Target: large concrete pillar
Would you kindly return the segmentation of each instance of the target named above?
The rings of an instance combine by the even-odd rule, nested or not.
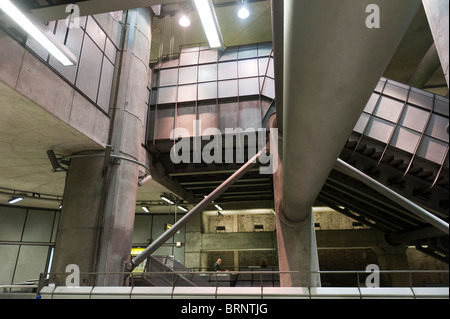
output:
[[[300,222],[293,222],[286,218],[283,211],[283,175],[282,160],[279,155],[278,160],[278,170],[273,174],[274,198],[276,219],[278,259],[280,272],[286,272],[280,274],[280,287],[317,287],[321,285],[320,279],[320,275],[315,272],[319,271],[319,265],[317,247],[312,210],[308,213],[310,217]],[[270,120],[271,129],[277,126],[276,116],[272,116]],[[275,141],[271,135],[270,145],[271,151],[280,151],[273,147]],[[278,145],[281,145],[282,139],[282,134],[278,133],[280,138]]]
[[[447,84],[449,86],[449,0],[423,0],[422,2],[424,7],[433,37],[434,41],[436,47]]]
[[[126,263],[130,262],[138,180],[141,165],[125,160],[104,165],[104,156],[100,157],[76,158],[71,160],[64,193],[63,207],[56,245],[53,272],[64,273],[68,263],[79,265],[81,272],[115,273],[124,271]],[[112,154],[143,162],[145,154],[141,145],[145,121],[151,35],[151,18],[149,9],[129,10],[125,27],[122,56],[119,65],[118,79],[116,83],[116,95],[111,112],[112,116],[109,138]],[[96,281],[88,283],[102,286],[119,286],[124,284],[124,275],[101,275],[91,276]]]

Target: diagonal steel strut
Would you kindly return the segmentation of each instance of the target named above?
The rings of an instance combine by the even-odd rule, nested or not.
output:
[[[178,221],[168,230],[166,231],[143,251],[143,252],[134,258],[131,262],[127,264],[126,271],[130,272],[147,258],[178,231],[183,227],[194,217],[205,209],[216,199],[243,176],[252,168],[256,165],[258,159],[262,154],[266,152],[266,147],[265,147],[260,151],[231,176],[200,202],[191,210]]]

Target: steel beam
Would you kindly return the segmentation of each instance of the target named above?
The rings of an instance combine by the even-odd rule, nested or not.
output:
[[[354,178],[375,190],[412,213],[440,230],[445,234],[449,235],[449,224],[443,220],[431,213],[404,197],[395,192],[379,182],[372,178],[338,158],[335,169]]]
[[[178,231],[183,227],[193,218],[204,210],[215,200],[234,184],[238,180],[246,174],[251,169],[256,165],[258,158],[267,150],[265,148],[260,151],[252,158],[231,176],[207,196],[190,211],[185,215],[168,230],[166,231],[150,245],[140,254],[133,259],[127,266],[126,271],[131,271],[147,258]]]
[[[420,5],[419,0],[387,0],[365,1],[343,0],[338,1],[320,0],[310,1],[284,0],[284,35],[283,158],[283,210],[287,218],[292,221],[307,220],[310,209],[318,195],[379,80],[389,63]],[[373,14],[369,9],[376,5],[379,9],[380,26],[376,27],[367,22]]]

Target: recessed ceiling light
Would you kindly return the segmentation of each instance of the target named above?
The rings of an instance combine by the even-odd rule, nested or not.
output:
[[[172,205],[175,204],[172,200],[167,197],[163,195],[161,195],[160,198],[168,203]]]
[[[15,197],[11,198],[8,202],[10,204],[14,204],[23,200],[25,198],[21,197]]]
[[[185,27],[185,28],[189,26],[190,26],[191,22],[189,18],[185,15],[183,15],[179,20],[179,22],[180,26]]]
[[[239,11],[238,14],[239,18],[244,19],[248,18],[250,14],[248,10],[245,6],[242,6]]]

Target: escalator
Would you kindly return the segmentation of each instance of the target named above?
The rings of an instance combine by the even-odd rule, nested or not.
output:
[[[166,286],[173,287],[210,287],[210,284],[198,274],[192,271],[177,261],[171,256],[151,256],[147,259],[145,272],[140,275],[134,276],[135,282],[139,285],[145,286],[166,287]]]

